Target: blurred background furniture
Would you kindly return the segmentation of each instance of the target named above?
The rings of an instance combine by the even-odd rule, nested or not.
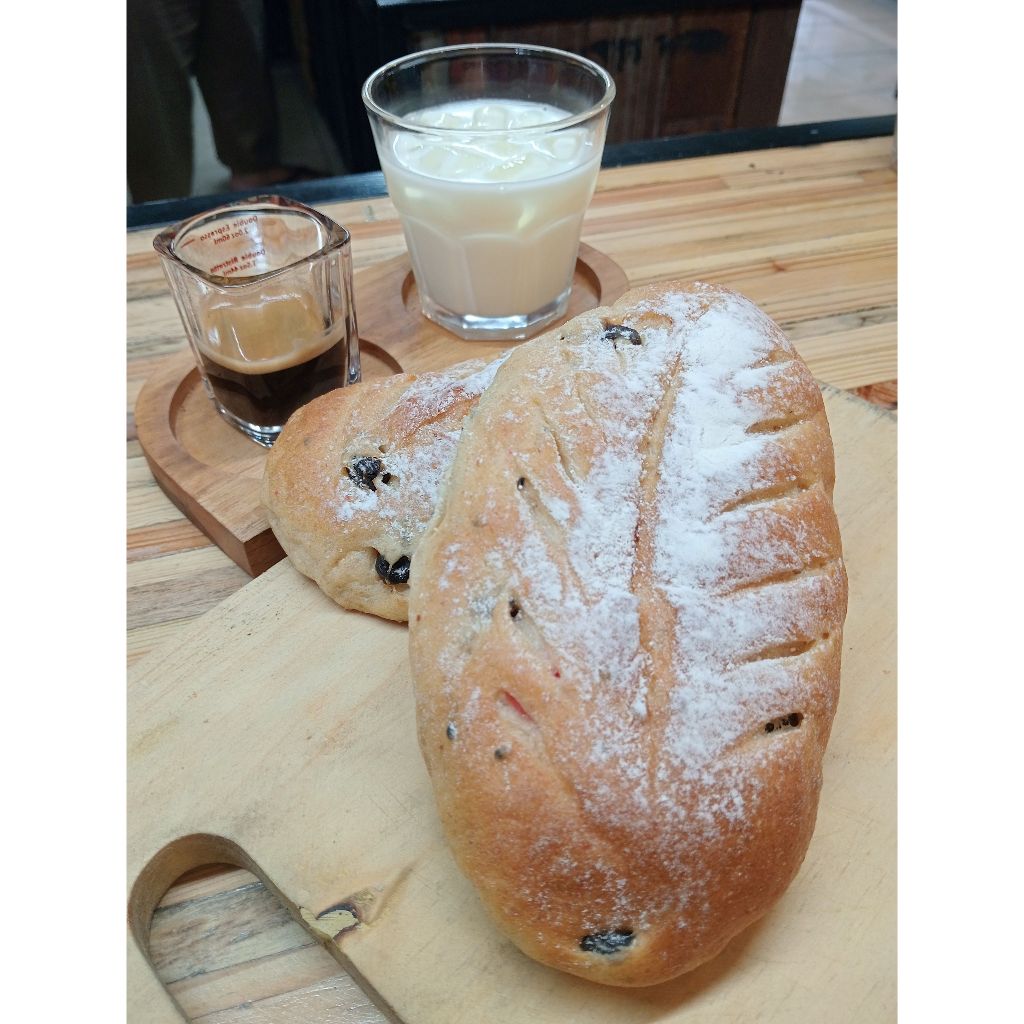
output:
[[[723,95],[735,93],[731,117],[748,117],[753,108],[739,97],[752,95],[760,121],[770,100],[774,109],[780,74],[786,76],[777,121],[767,119],[768,125],[804,125],[894,114],[897,65],[897,0],[802,0],[794,35],[779,27],[783,5],[704,1],[612,3],[599,0],[580,17],[568,18],[563,12],[582,8],[578,0],[554,0],[545,7],[529,0],[507,12],[498,7],[498,22],[490,24],[493,0],[474,4],[448,0],[263,0],[266,46],[278,115],[282,160],[290,166],[311,168],[325,180],[357,170],[349,162],[357,150],[366,158],[365,168],[377,166],[358,93],[364,77],[384,58],[404,51],[389,33],[404,32],[410,48],[442,42],[449,37],[514,38],[534,26],[539,41],[565,45],[565,26],[571,24],[592,57],[608,65],[619,82],[619,98],[613,110],[610,147],[619,137],[653,131],[666,138],[712,138],[725,117]],[[230,172],[218,157],[203,97],[193,81],[195,163],[191,189],[182,195],[213,196],[228,192]],[[736,23],[747,17],[746,47],[741,55],[735,31],[728,37],[721,21]],[[744,58],[741,77],[719,76],[724,56]],[[649,90],[655,67],[674,76],[663,80],[661,98]],[[766,82],[764,51],[770,51],[774,86],[757,84],[757,67]],[[473,15],[477,18],[465,28],[446,27],[443,18]],[[763,131],[736,120],[734,131]],[[651,26],[671,20],[673,33]],[[756,30],[774,20],[771,32]]]
[[[373,170],[379,166],[360,96],[361,83],[378,66],[404,54],[433,47],[468,42],[523,42],[570,50],[595,60],[610,72],[618,85],[607,141],[611,144],[702,132],[776,125],[782,100],[802,0],[600,0],[520,0],[516,4],[492,0],[304,0],[307,52],[302,54],[315,89],[318,107],[350,172]]]

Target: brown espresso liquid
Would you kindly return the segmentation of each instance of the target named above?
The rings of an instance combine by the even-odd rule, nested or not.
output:
[[[218,344],[201,346],[200,357],[201,366],[219,404],[242,421],[261,427],[281,427],[295,410],[318,396],[343,385],[347,374],[347,346],[344,320],[325,332],[322,319],[309,301],[300,296],[287,296],[252,306],[219,306],[208,309],[204,324],[207,338]]]
[[[243,421],[258,426],[271,427],[282,426],[294,411],[314,398],[344,384],[346,347],[340,340],[324,352],[297,365],[266,373],[247,373],[219,365],[203,353],[200,358],[205,374],[217,399],[224,408]]]

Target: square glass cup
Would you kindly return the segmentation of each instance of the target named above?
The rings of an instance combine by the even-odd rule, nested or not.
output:
[[[165,229],[154,241],[207,393],[222,417],[255,441],[269,448],[295,409],[326,392],[360,380],[359,346],[353,295],[349,232],[316,210],[280,196],[259,196],[213,209]]]

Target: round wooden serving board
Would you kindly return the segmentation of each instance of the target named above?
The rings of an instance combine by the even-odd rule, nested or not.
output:
[[[139,441],[155,479],[179,509],[250,575],[257,576],[284,557],[259,503],[259,491],[267,451],[230,426],[217,412],[204,389],[190,350],[168,359],[145,383],[134,410]],[[464,341],[423,317],[419,311],[419,295],[406,254],[357,272],[354,283],[360,339],[362,380],[370,380],[401,372],[421,373],[472,358],[495,356],[508,347],[508,342]],[[568,314],[553,327],[589,309],[615,302],[628,288],[627,276],[617,264],[591,247],[581,243]]]

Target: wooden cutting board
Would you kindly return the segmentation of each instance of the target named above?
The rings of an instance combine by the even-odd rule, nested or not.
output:
[[[285,560],[197,621],[186,638],[139,661],[129,676],[129,1007],[128,1020],[180,1023],[182,1017],[144,958],[149,924],[156,901],[181,872],[207,862],[234,862],[255,872],[396,1018],[409,1024],[529,1024],[763,1021],[880,1021],[895,1018],[896,430],[893,416],[855,397],[828,389],[826,399],[837,455],[836,498],[850,580],[841,700],[828,753],[817,829],[801,873],[778,905],[709,964],[673,982],[650,989],[617,991],[559,973],[527,959],[493,929],[445,848],[416,740],[404,626],[339,609]]]

